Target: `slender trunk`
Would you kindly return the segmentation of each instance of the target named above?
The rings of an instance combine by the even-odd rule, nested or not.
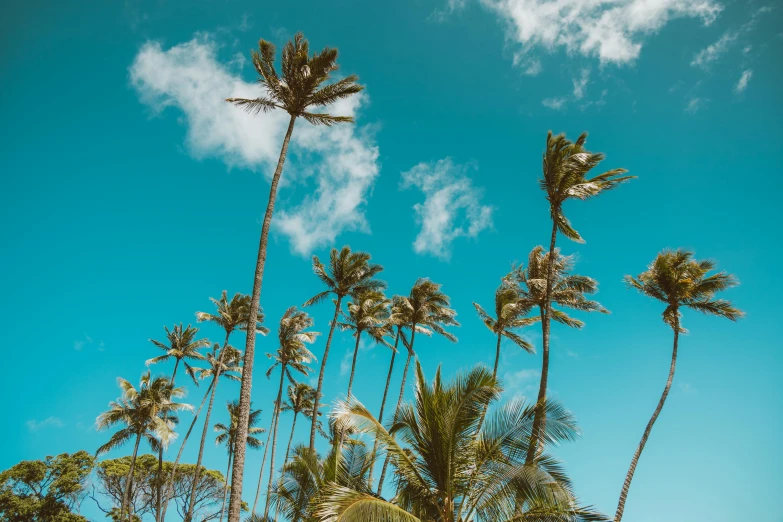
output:
[[[242,487],[251,396],[253,366],[255,347],[255,319],[258,313],[267,248],[267,242],[273,214],[278,183],[282,172],[290,139],[293,131],[296,116],[291,115],[287,131],[282,146],[278,163],[272,179],[268,204],[263,222],[255,271],[249,316],[250,322],[247,331],[239,405],[239,420],[237,428],[237,441],[235,449],[234,464],[232,472],[228,522],[239,522],[242,499]]]
[[[176,473],[184,448],[189,437],[198,420],[201,411],[206,402],[207,397],[210,395],[213,383],[211,382],[206,391],[199,407],[192,421],[180,447],[172,468],[171,476],[169,477],[168,484],[164,498],[166,499],[163,504],[163,511],[160,519],[164,521],[169,500],[172,494],[173,487],[173,483]]]
[[[157,494],[156,505],[156,520],[159,522],[163,522],[162,513],[162,487],[163,479],[162,475],[163,463],[163,447],[161,443],[159,450],[159,458],[157,474],[157,486],[156,490]],[[178,367],[181,360],[177,359],[172,374],[170,382],[172,389],[173,389]],[[168,417],[168,411],[164,415],[164,423]]]
[[[315,438],[318,419],[318,412],[320,405],[320,400],[322,396],[322,386],[330,347],[335,327],[337,323],[342,300],[342,296],[338,296],[335,308],[334,318],[331,324],[320,369],[318,382],[313,409],[312,421],[309,448],[311,452],[315,452]]]
[[[223,502],[221,508],[220,516],[218,519],[219,522],[222,522],[228,495],[228,479],[231,469],[232,460],[233,454],[233,446],[230,442],[229,450],[229,454],[227,470],[225,483],[224,488],[224,497]]]
[[[496,354],[493,371],[493,378],[497,379],[497,374],[499,362],[501,343],[502,337],[502,333],[498,333],[497,336]],[[486,416],[488,412],[489,404],[487,404],[483,409],[477,428],[476,433],[480,433]]]
[[[267,488],[267,494],[263,518],[266,520],[268,516],[272,487],[275,470],[274,464],[275,458],[278,424],[279,424],[280,404],[282,399],[282,395],[286,366],[284,363],[281,369],[281,374],[279,388],[274,411],[274,432],[272,436],[272,445],[270,459],[270,465],[269,478]]]
[[[553,283],[555,259],[555,247],[557,231],[556,223],[553,218],[553,226],[551,235],[548,261],[545,300],[544,307],[541,311],[543,339],[542,367],[539,390],[529,446],[526,459],[526,464],[531,464],[536,455],[540,436],[541,427],[545,414],[546,391],[548,378],[551,313],[551,294]],[[559,208],[554,211],[559,213]]]
[[[272,432],[275,426],[274,417],[273,415],[272,421],[269,428],[267,440],[265,446],[265,450],[262,458],[262,462],[257,489],[253,506],[252,510],[252,514],[255,515],[258,502],[260,494],[261,486],[263,478],[266,459],[271,439]]]
[[[633,476],[641,454],[649,437],[652,428],[663,407],[670,390],[674,377],[678,347],[679,325],[679,319],[675,317],[673,349],[669,373],[665,387],[657,406],[652,416],[647,425],[637,449],[633,457],[622,488],[614,521],[619,522],[622,520],[625,504]]]
[[[129,471],[126,480],[126,485],[123,497],[120,514],[120,521],[123,517],[127,507],[128,519],[131,520],[131,510],[129,504],[130,493],[133,480],[133,475],[137,454],[141,439],[141,434],[139,433],[136,440],[129,468]]]
[[[291,434],[288,443],[285,455],[285,459],[283,465],[287,463],[294,434],[295,427],[297,419],[298,413],[298,411],[294,410],[294,415],[293,422],[291,430]]]
[[[393,421],[396,422],[399,409],[401,407],[404,395],[406,379],[407,379],[407,373],[412,356],[414,354],[413,350],[415,337],[416,325],[413,324],[411,336],[410,348],[408,350],[408,354],[402,380],[398,402],[393,417]],[[381,473],[378,486],[377,493],[380,497],[389,461],[389,455],[387,454]]]
[[[381,406],[378,418],[379,423],[382,423],[384,410],[391,379],[400,335],[400,326],[398,329],[393,350],[388,373]],[[374,466],[371,466],[369,471],[368,482],[369,489],[372,489],[372,485]],[[377,438],[374,442],[373,450],[371,456],[370,462],[374,462],[375,457],[377,450]]]
[[[354,378],[360,339],[361,331],[357,331],[357,335],[354,353],[352,358],[352,362],[351,371],[349,379],[347,395],[347,399],[350,400],[351,396],[353,382]]]

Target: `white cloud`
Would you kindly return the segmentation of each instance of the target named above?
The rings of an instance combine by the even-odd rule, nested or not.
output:
[[[540,370],[532,369],[524,369],[512,372],[506,372],[503,379],[503,383],[506,393],[513,397],[522,398],[532,396],[535,398],[539,385],[539,381],[541,374]]]
[[[735,88],[735,92],[742,93],[746,89],[749,82],[752,77],[753,71],[749,69],[742,72],[741,76]]]
[[[466,174],[467,167],[455,164],[449,157],[433,163],[421,163],[415,166],[409,171],[402,173],[402,188],[414,186],[420,189],[425,195],[425,201],[414,206],[421,228],[413,244],[415,253],[429,254],[445,259],[450,257],[451,244],[457,237],[475,237],[482,231],[492,226],[492,207],[480,203],[483,190],[473,186],[472,182]]]
[[[602,64],[611,63],[620,65],[633,62],[639,55],[645,37],[658,31],[675,18],[698,18],[705,24],[711,24],[722,8],[715,0],[560,0],[556,1],[534,0],[481,0],[482,4],[494,11],[507,23],[509,39],[523,46],[523,54],[538,46],[551,50],[563,48],[568,52],[598,58]]]
[[[589,68],[583,68],[579,79],[573,79],[573,94],[575,99],[578,100],[582,99],[584,96],[586,87],[589,80],[590,72]]]
[[[719,59],[721,55],[725,53],[738,36],[736,32],[726,32],[714,43],[708,46],[695,55],[690,66],[699,67],[703,69],[708,69],[709,65]]]
[[[270,178],[277,162],[282,141],[288,122],[288,115],[280,111],[251,115],[225,102],[226,97],[257,97],[262,94],[257,83],[246,83],[232,67],[242,64],[237,59],[223,65],[217,58],[218,45],[207,35],[201,35],[165,50],[158,42],[147,42],[138,53],[130,68],[131,81],[142,101],[158,111],[174,106],[182,110],[187,128],[187,146],[195,158],[217,157],[230,167],[241,167],[263,172]],[[378,149],[371,134],[348,124],[329,128],[312,126],[301,119],[295,128],[281,186],[290,180],[316,176],[314,192],[294,207],[281,209],[275,220],[276,229],[290,238],[293,251],[305,255],[311,253],[312,249],[332,242],[344,230],[368,231],[363,206],[378,174]],[[326,108],[330,113],[354,117],[367,101],[366,95],[357,95]]]
[[[27,426],[30,431],[37,431],[44,428],[50,427],[59,428],[65,425],[63,423],[58,417],[51,416],[41,421],[38,421],[33,419],[26,422]]]
[[[446,5],[444,9],[437,9],[431,13],[430,18],[435,21],[440,22],[444,21],[446,17],[450,14],[463,10],[468,0],[446,0]]]
[[[704,107],[709,100],[704,98],[696,97],[691,97],[685,107],[685,111],[689,113],[693,114],[697,112]]]
[[[555,98],[547,98],[542,101],[542,105],[551,109],[556,110],[563,110],[567,102],[567,98],[563,97],[557,97]]]

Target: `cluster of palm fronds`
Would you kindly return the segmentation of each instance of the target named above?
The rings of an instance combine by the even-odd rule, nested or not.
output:
[[[296,381],[309,373],[316,358],[307,347],[319,337],[308,314],[292,306],[279,321],[277,351],[267,355],[275,361],[266,373],[280,372],[266,444],[255,438],[259,412],[250,407],[256,333],[267,333],[259,307],[269,231],[279,181],[297,117],[313,124],[349,123],[352,118],[312,112],[312,108],[328,106],[361,90],[354,75],[330,83],[330,77],[336,69],[337,50],[329,48],[311,55],[307,41],[299,34],[282,49],[282,73],[275,71],[275,47],[263,40],[252,58],[264,92],[259,98],[227,100],[252,112],[283,109],[290,116],[263,223],[251,296],[220,297],[215,314],[197,313],[198,320],[214,322],[226,332],[223,345],[196,339],[197,329],[180,325],[167,332],[168,343],[153,342],[166,352],[150,362],[174,359],[174,371],[169,379],[144,376],[139,390],[122,380],[123,397],[99,418],[99,426],[124,425],[100,451],[134,440],[134,459],[141,441],[146,440],[160,455],[173,437],[177,411],[190,407],[174,401],[182,392],[173,385],[180,362],[192,380],[209,380],[207,390],[179,449],[173,472],[208,397],[196,470],[200,469],[216,388],[221,377],[242,381],[238,401],[229,405],[230,423],[215,426],[229,453],[226,494],[230,493],[228,521],[238,522],[242,505],[242,484],[246,447],[266,446],[250,519],[333,522],[428,522],[595,521],[608,519],[577,501],[569,479],[549,450],[558,443],[574,439],[579,432],[572,416],[560,405],[547,399],[551,321],[577,329],[584,324],[566,311],[608,313],[592,296],[597,290],[597,281],[574,273],[574,260],[555,247],[558,232],[575,242],[584,242],[563,211],[567,200],[587,200],[632,179],[620,168],[593,175],[604,155],[586,150],[586,133],[573,142],[562,136],[547,135],[540,185],[549,203],[552,224],[549,247],[534,247],[525,265],[516,266],[502,278],[494,296],[494,315],[475,303],[480,319],[496,337],[494,370],[480,366],[447,382],[438,371],[430,384],[417,361],[414,402],[403,404],[408,369],[416,357],[417,337],[437,335],[456,342],[449,328],[459,325],[449,299],[438,284],[426,278],[418,279],[407,294],[385,296],[386,284],[378,278],[383,269],[367,253],[333,248],[326,264],[313,257],[314,273],[325,287],[302,306],[307,307],[333,299],[334,313],[321,357],[316,389]],[[636,463],[670,389],[675,366],[682,307],[735,320],[742,313],[714,294],[737,283],[728,273],[710,274],[713,264],[693,260],[691,252],[666,250],[660,254],[645,273],[627,279],[629,285],[667,305],[662,317],[675,333],[672,363],[667,385],[631,464],[614,521],[619,522]],[[537,400],[530,406],[516,400],[502,401],[497,372],[503,338],[532,354],[535,348],[518,329],[540,323],[542,330],[542,367]],[[360,403],[352,387],[362,336],[391,349],[391,361],[377,418]],[[323,383],[334,332],[350,331],[356,340],[345,400],[334,405],[324,427],[321,417]],[[398,400],[390,418],[384,418],[391,378],[401,340],[406,359]],[[290,409],[295,417],[282,466],[275,467],[279,414]],[[291,448],[296,420],[301,413],[311,420],[309,443]],[[258,510],[267,452],[271,445],[264,513]],[[236,329],[247,332],[244,354],[228,343]],[[162,482],[158,492],[158,514],[164,519],[168,495]],[[315,452],[318,430],[330,441],[326,455]],[[124,499],[119,517],[132,515]],[[287,403],[282,403],[285,381],[289,381]],[[195,518],[192,501],[185,520]],[[193,360],[207,363],[202,369],[191,366]],[[213,346],[205,355],[198,350]],[[376,484],[373,472],[381,471]]]

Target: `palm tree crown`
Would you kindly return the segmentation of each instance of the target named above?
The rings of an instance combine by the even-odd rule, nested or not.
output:
[[[354,337],[359,338],[362,333],[367,333],[376,343],[390,346],[384,337],[390,333],[389,324],[390,312],[389,307],[391,302],[380,292],[374,290],[356,294],[347,305],[348,314],[341,311],[343,320],[337,324],[344,331],[351,331]]]
[[[392,320],[398,324],[402,324],[412,329],[416,332],[431,336],[433,332],[438,334],[453,342],[457,340],[454,335],[446,331],[445,326],[460,326],[455,318],[457,313],[450,307],[450,298],[439,289],[443,286],[425,278],[419,278],[412,288],[409,296],[397,296],[392,313]]]
[[[188,325],[184,330],[181,322],[179,325],[175,325],[172,330],[164,327],[167,337],[168,345],[153,339],[149,341],[166,352],[162,355],[150,359],[146,361],[147,366],[172,359],[175,359],[177,366],[181,361],[188,374],[197,383],[194,374],[194,370],[188,362],[188,359],[195,360],[203,360],[204,356],[197,350],[210,346],[209,340],[205,338],[196,340],[195,337],[199,330]]]
[[[341,250],[331,249],[328,269],[317,256],[313,256],[313,269],[315,274],[327,288],[304,303],[305,307],[313,305],[321,302],[333,294],[339,299],[349,295],[358,295],[372,291],[380,292],[386,288],[386,283],[374,277],[384,269],[381,265],[370,263],[371,254],[364,252],[352,252],[349,246],[345,246]]]
[[[276,362],[266,371],[267,378],[278,365],[282,366],[290,382],[295,382],[291,374],[292,369],[306,376],[309,374],[310,369],[307,365],[317,358],[307,349],[306,344],[312,344],[320,333],[305,330],[313,326],[314,320],[306,313],[294,307],[289,307],[281,319],[278,332],[279,346],[275,354],[266,354]]]
[[[531,318],[526,317],[532,308],[532,303],[519,299],[518,289],[508,281],[503,281],[495,293],[495,317],[490,316],[478,303],[473,303],[482,321],[490,331],[497,335],[505,337],[521,348],[530,353],[535,353],[532,345],[512,330],[530,325],[541,319],[537,317]]]
[[[538,184],[546,193],[552,219],[560,232],[570,239],[579,242],[584,242],[578,232],[574,229],[563,213],[562,206],[566,200],[575,198],[585,200],[613,188],[626,181],[634,178],[634,176],[622,176],[627,170],[621,168],[613,169],[601,174],[588,178],[589,173],[604,159],[603,154],[589,152],[584,147],[588,133],[582,133],[575,142],[571,142],[562,134],[555,136],[550,131],[547,136],[546,149],[543,156],[543,174]]]
[[[323,85],[329,80],[332,73],[338,70],[337,62],[338,52],[335,48],[325,48],[319,53],[309,54],[309,44],[302,33],[298,33],[283,47],[281,75],[275,69],[275,58],[276,50],[273,44],[263,39],[259,40],[259,52],[252,52],[252,62],[259,75],[258,81],[264,86],[264,95],[255,99],[231,98],[225,100],[254,114],[281,108],[294,118],[302,117],[312,124],[320,124],[329,126],[335,123],[354,121],[351,117],[309,112],[311,107],[323,107],[362,91],[363,87],[357,84],[358,76],[350,75],[333,83]]]
[[[213,350],[206,355],[205,359],[207,366],[203,368],[198,368],[194,370],[194,374],[202,380],[216,377],[218,375],[228,380],[239,381],[242,373],[242,368],[240,365],[242,358],[242,352],[230,345],[223,348],[216,342],[213,346]]]
[[[227,402],[227,408],[229,415],[229,426],[222,423],[216,423],[213,430],[218,433],[215,440],[216,445],[221,445],[225,444],[228,452],[231,452],[235,442],[239,409],[238,401]],[[261,410],[251,410],[248,423],[248,435],[246,441],[248,446],[255,449],[260,447],[264,444],[253,435],[259,434],[265,432],[265,429],[257,426],[260,421]]]
[[[229,302],[227,298],[227,293],[224,289],[220,299],[209,298],[217,307],[216,313],[196,312],[197,322],[211,322],[222,328],[226,333],[227,337],[236,329],[247,331],[251,306],[250,304],[251,296],[236,293]],[[256,318],[255,329],[256,332],[265,335],[269,332],[268,328],[262,326],[264,319],[264,315],[260,308]]]

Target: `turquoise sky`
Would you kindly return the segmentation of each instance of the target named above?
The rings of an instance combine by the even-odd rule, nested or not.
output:
[[[741,286],[725,294],[748,314],[739,324],[687,312],[675,385],[638,466],[626,510],[627,522],[783,521],[780,435],[783,428],[779,303],[781,156],[782,10],[771,3],[712,0],[563,0],[555,6],[538,0],[445,0],[401,2],[128,2],[14,2],[0,18],[0,66],[2,70],[0,184],[3,304],[7,372],[2,381],[3,449],[0,468],[49,454],[95,449],[110,436],[93,430],[94,418],[118,395],[117,376],[136,381],[157,351],[148,338],[164,339],[163,325],[195,323],[195,311],[213,311],[208,297],[249,291],[270,176],[284,129],[284,115],[251,118],[221,101],[227,96],[259,94],[248,56],[261,36],[280,45],[301,29],[315,48],[338,46],[342,74],[357,73],[367,90],[332,111],[356,116],[357,124],[326,131],[298,122],[275,218],[261,301],[272,329],[287,307],[300,304],[322,289],[311,271],[310,258],[346,244],[373,254],[392,293],[406,293],[418,276],[440,282],[459,314],[458,344],[422,338],[416,349],[429,376],[440,363],[447,374],[492,360],[495,342],[470,305],[473,300],[489,307],[499,278],[549,236],[548,206],[537,184],[546,132],[590,133],[589,148],[606,153],[605,168],[625,167],[639,179],[593,201],[569,204],[565,210],[588,243],[559,242],[565,253],[576,255],[577,271],[601,282],[598,298],[613,314],[587,317],[583,332],[555,325],[549,392],[574,412],[584,433],[580,441],[558,449],[583,501],[612,514],[628,464],[666,380],[672,332],[660,320],[661,305],[624,288],[622,276],[639,272],[665,247],[687,247],[739,277]],[[377,410],[390,352],[369,346],[359,354],[356,395]],[[509,394],[529,395],[537,383],[540,358],[504,345],[501,374]],[[352,338],[336,332],[325,388],[329,401],[345,391]],[[253,399],[268,424],[275,386],[263,376],[274,338],[259,342]],[[262,453],[251,452],[245,475],[246,499],[253,495]],[[238,394],[238,385],[221,384],[214,422],[226,420],[224,403]],[[226,451],[213,447],[211,434],[204,464],[224,471]],[[328,331],[329,304],[313,308],[317,331]],[[87,499],[83,513],[100,521],[103,514]],[[540,347],[540,332],[532,327],[525,336]],[[219,341],[220,332],[204,326],[202,334]],[[292,419],[283,416],[280,433],[287,435]],[[195,462],[196,443],[190,443],[185,458]],[[398,365],[392,387],[399,387],[402,365]],[[313,347],[320,359],[324,340]]]

